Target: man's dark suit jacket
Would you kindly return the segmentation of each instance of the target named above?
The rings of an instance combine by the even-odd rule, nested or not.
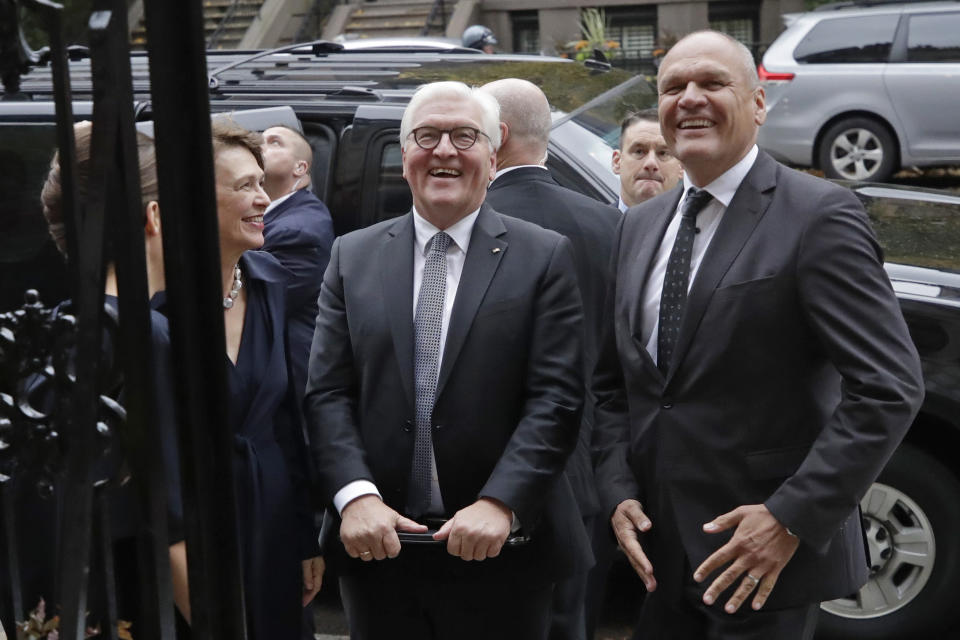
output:
[[[849,190],[786,168],[762,152],[730,203],[692,283],[671,369],[664,378],[640,338],[642,298],[651,263],[682,192],[679,188],[628,210],[618,231],[609,320],[612,338],[606,340],[596,378],[598,483],[607,515],[625,498],[640,499],[654,526],[642,539],[662,588],[678,588],[683,571],[691,571],[732,535],[702,533],[702,524],[741,505],[764,503],[782,524],[799,536],[800,546],[780,577],[766,606],[772,609],[835,598],[855,592],[868,578],[858,503],[908,429],[922,399],[922,382],[918,358],[883,266],[881,253],[861,204]]]
[[[577,277],[583,302],[584,328],[584,361],[586,380],[592,373],[595,365],[601,327],[601,315],[606,288],[606,274],[620,213],[614,208],[557,184],[547,168],[519,167],[497,177],[489,187],[486,201],[499,212],[528,221],[566,236],[571,242]],[[585,406],[578,444],[567,464],[567,474],[583,517],[595,516],[599,509],[590,456],[593,403],[588,401]]]
[[[306,371],[317,311],[317,298],[329,258],[334,236],[331,216],[327,208],[308,187],[295,192],[265,215],[264,243],[262,250],[273,254],[294,277],[288,286],[288,336],[294,386],[301,401],[306,383]]]
[[[476,219],[448,329],[433,411],[433,444],[442,498],[448,517],[482,497],[496,498],[511,508],[533,540],[527,547],[508,549],[482,566],[559,577],[584,570],[592,558],[563,468],[576,440],[583,395],[581,352],[582,313],[568,241],[560,235],[500,214],[484,203]],[[415,439],[413,285],[414,227],[412,213],[337,238],[324,280],[310,362],[305,410],[310,428],[311,449],[324,497],[330,502],[336,491],[355,479],[374,481],[389,507],[404,513]],[[347,572],[364,563],[347,559],[341,543],[332,538],[340,527],[338,521],[326,523],[325,556]]]

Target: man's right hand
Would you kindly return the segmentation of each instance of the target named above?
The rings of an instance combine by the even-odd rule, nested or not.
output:
[[[397,531],[420,533],[427,531],[427,527],[403,516],[389,507],[376,495],[369,494],[358,497],[347,504],[341,511],[341,520],[340,536],[348,555],[366,561],[397,557],[401,548]]]
[[[655,591],[657,584],[653,572],[653,567],[643,550],[638,538],[638,532],[645,532],[651,529],[652,523],[643,511],[640,502],[629,498],[619,504],[611,518],[611,525],[620,547],[624,552],[632,566],[643,582],[648,592]]]

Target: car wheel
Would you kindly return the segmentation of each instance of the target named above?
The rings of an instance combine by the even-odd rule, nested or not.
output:
[[[866,585],[849,597],[822,603],[818,637],[873,639],[920,638],[945,627],[957,617],[956,595],[960,587],[960,510],[960,482],[940,461],[925,452],[906,444],[901,446],[861,502],[861,506],[870,564],[870,576]]]
[[[858,117],[841,120],[830,127],[822,137],[819,152],[819,165],[827,177],[858,181],[883,182],[894,172],[897,155],[896,143],[888,130],[878,122],[868,118]]]

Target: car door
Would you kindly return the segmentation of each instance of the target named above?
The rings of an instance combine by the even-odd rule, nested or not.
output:
[[[887,67],[884,78],[887,92],[904,128],[906,139],[901,141],[911,157],[902,159],[904,164],[915,162],[929,163],[960,161],[960,117],[957,112],[960,101],[960,11],[904,13],[893,60]]]

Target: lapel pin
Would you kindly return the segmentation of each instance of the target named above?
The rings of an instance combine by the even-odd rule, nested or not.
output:
[[[491,250],[493,254],[497,254],[500,253],[501,249],[499,248],[494,248]]]

